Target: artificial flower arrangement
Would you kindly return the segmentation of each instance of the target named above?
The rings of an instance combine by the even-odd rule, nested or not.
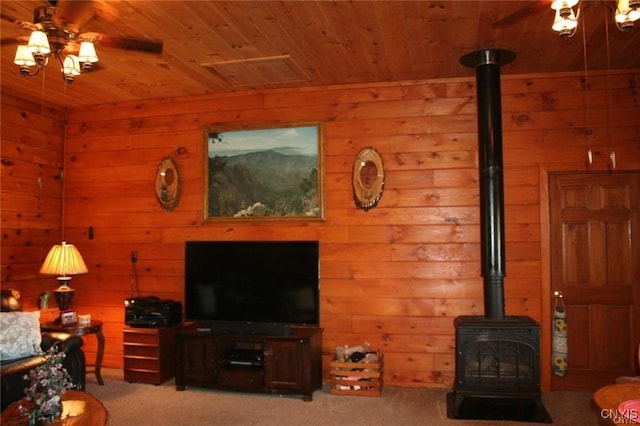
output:
[[[47,422],[51,423],[62,414],[62,396],[67,390],[75,387],[68,372],[63,366],[63,361],[66,355],[63,351],[58,351],[57,345],[53,345],[45,354],[45,360],[42,364],[25,374],[24,379],[30,381],[30,385],[25,389],[26,399],[30,403],[20,404],[20,412],[24,415],[28,415],[29,425],[36,425],[40,423]]]

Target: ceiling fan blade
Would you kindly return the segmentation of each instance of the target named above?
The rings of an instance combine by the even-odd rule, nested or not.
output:
[[[95,11],[96,16],[105,21],[110,22],[115,22],[119,17],[119,13],[117,8],[113,6],[113,0],[93,0]]]
[[[98,44],[108,47],[158,54],[162,53],[163,47],[163,42],[161,41],[144,39],[139,39],[128,37],[113,36],[99,33],[93,33],[89,32],[80,34],[79,39],[82,40],[91,40]]]
[[[550,8],[551,0],[536,0],[523,7],[512,13],[504,17],[493,23],[493,28],[498,27],[507,26],[515,23],[546,8]]]
[[[4,38],[0,39],[0,46],[4,46],[8,45],[17,44],[19,43],[18,39],[14,37],[15,38]]]
[[[20,36],[18,37],[12,37],[4,38],[0,39],[0,45],[4,46],[6,45],[21,44],[19,43],[26,44],[28,41],[29,37],[27,36]]]
[[[30,22],[15,19],[9,16],[4,14],[0,14],[0,19],[4,20],[12,24],[14,24],[20,27],[30,31],[33,31],[37,29],[36,25]]]
[[[88,0],[59,0],[56,4],[56,9],[54,19],[55,24],[63,28],[71,29],[76,32],[94,17],[96,13],[96,9],[92,0]]]

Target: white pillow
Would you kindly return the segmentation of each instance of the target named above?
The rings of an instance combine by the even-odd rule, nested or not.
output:
[[[42,354],[40,346],[42,340],[39,321],[40,315],[40,311],[20,312],[0,312],[0,360],[4,361],[19,358]]]

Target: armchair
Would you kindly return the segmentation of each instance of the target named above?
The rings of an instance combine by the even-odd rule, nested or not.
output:
[[[3,410],[12,403],[21,399],[25,395],[24,390],[29,384],[24,378],[29,371],[42,363],[45,358],[41,355],[31,355],[14,359],[0,361],[0,379],[1,409]],[[82,391],[85,387],[85,355],[81,348],[83,344],[82,338],[71,334],[58,332],[46,332],[41,334],[41,342],[40,347],[42,351],[46,351],[53,346],[57,344],[60,350],[65,352],[66,356],[63,364],[70,376],[73,383]],[[14,312],[21,311],[21,307],[12,290],[1,290],[1,312]]]

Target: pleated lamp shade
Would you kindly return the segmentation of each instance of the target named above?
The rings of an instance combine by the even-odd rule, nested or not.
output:
[[[71,279],[71,275],[83,274],[88,272],[86,265],[80,253],[74,245],[63,242],[59,245],[54,245],[50,250],[40,270],[40,274],[57,275],[60,286],[54,290],[54,296],[57,304],[60,311],[66,311],[72,308],[75,290],[69,287],[68,284]]]
[[[83,274],[89,272],[81,255],[77,249],[73,244],[69,244],[63,242],[59,245],[54,245],[50,250],[40,270],[40,274],[56,275],[62,278],[71,275]]]

